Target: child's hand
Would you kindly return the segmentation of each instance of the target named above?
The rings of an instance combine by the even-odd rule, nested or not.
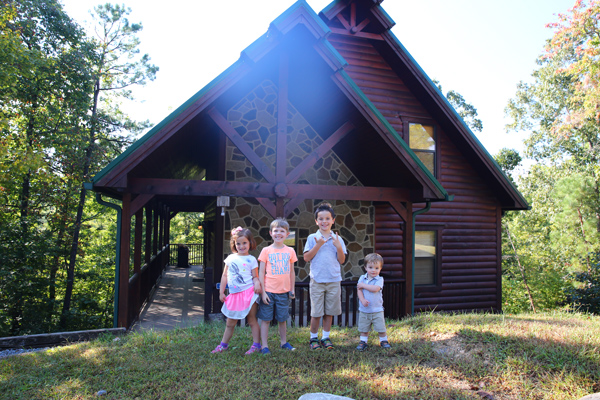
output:
[[[289,298],[291,299],[295,299],[295,293],[293,290],[289,292]]]
[[[223,303],[224,303],[227,296],[226,297],[225,293],[220,293],[219,298],[219,300]]]
[[[326,240],[321,236],[317,239],[316,240],[316,244],[317,246],[321,246],[326,243]]]
[[[342,248],[342,246],[340,240],[339,234],[332,232],[332,235],[333,243],[336,248],[336,249],[341,250]]]
[[[369,302],[368,300],[364,299],[362,299],[361,302],[364,307],[368,307],[370,303]]]
[[[257,294],[261,294],[262,292],[262,288],[260,283],[257,279],[254,283],[254,292]]]
[[[268,295],[266,291],[265,290],[262,294],[262,299],[263,303],[268,304],[270,303]]]

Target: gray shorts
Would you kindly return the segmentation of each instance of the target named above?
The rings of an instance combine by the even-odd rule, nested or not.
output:
[[[274,293],[266,292],[269,299],[269,304],[267,304],[262,301],[262,296],[260,296],[259,309],[258,308],[257,318],[263,321],[272,321],[274,316],[278,322],[286,322],[289,316],[289,307],[290,301],[288,292],[282,293]]]
[[[384,315],[384,311],[377,312],[373,313],[366,313],[359,311],[358,327],[358,331],[361,333],[370,332],[372,324],[373,330],[379,333],[383,333],[386,332],[386,328]]]

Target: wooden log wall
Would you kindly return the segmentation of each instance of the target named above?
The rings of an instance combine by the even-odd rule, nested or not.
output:
[[[482,179],[438,126],[437,133],[437,143],[440,150],[441,176],[437,178],[450,195],[455,195],[454,202],[434,203],[428,213],[418,216],[416,224],[429,224],[442,227],[442,238],[437,249],[442,253],[441,261],[442,286],[440,291],[427,292],[417,287],[415,295],[415,312],[436,309],[447,311],[500,309],[500,273],[501,264],[500,245],[500,213],[498,203]],[[350,65],[345,69],[398,133],[403,133],[402,120],[399,115],[406,119],[417,118],[432,119],[426,110],[368,40],[344,35],[330,35],[330,41]],[[391,207],[377,206],[376,211],[376,241],[375,248],[385,259],[385,271],[392,271],[395,277],[403,277],[401,219]],[[414,210],[422,208],[425,204],[415,204]]]

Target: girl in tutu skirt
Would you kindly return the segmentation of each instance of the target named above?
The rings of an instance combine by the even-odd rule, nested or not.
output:
[[[220,284],[220,300],[223,304],[221,311],[227,318],[225,331],[221,342],[211,353],[220,353],[228,349],[228,343],[232,336],[238,321],[246,317],[251,328],[254,343],[245,354],[251,354],[261,350],[259,325],[256,317],[257,309],[257,300],[262,290],[258,276],[258,264],[256,258],[248,253],[256,248],[256,243],[250,230],[238,227],[231,231],[230,247],[233,253],[224,260],[225,264]],[[225,297],[225,289],[228,285],[229,295]]]

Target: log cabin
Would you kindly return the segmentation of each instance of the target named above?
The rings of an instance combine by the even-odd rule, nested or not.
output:
[[[95,191],[98,201],[115,209],[120,216],[117,265],[116,326],[130,327],[169,258],[169,221],[179,212],[204,212],[206,285],[205,314],[221,309],[214,284],[219,281],[232,227],[243,226],[252,229],[260,249],[269,244],[269,225],[274,217],[286,217],[292,229],[291,244],[300,256],[296,267],[297,285],[306,285],[310,268],[301,257],[307,235],[317,230],[312,211],[322,201],[329,201],[336,211],[335,228],[347,244],[348,257],[341,269],[348,288],[363,272],[363,256],[374,251],[384,257],[386,315],[396,318],[422,311],[502,311],[501,219],[506,210],[527,210],[528,204],[427,75],[391,31],[395,23],[382,7],[382,0],[335,0],[318,14],[303,0],[299,0],[270,24],[266,33],[242,51],[238,60],[100,171],[86,187]]]

